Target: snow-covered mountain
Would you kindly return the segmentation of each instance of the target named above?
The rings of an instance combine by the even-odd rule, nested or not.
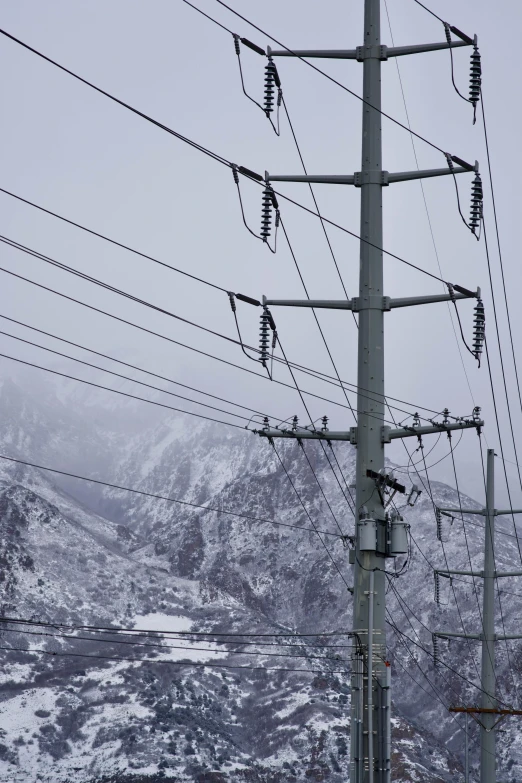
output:
[[[347,780],[349,751],[349,680],[351,595],[315,532],[271,445],[251,434],[182,416],[137,415],[132,403],[107,410],[102,398],[82,396],[66,385],[32,388],[4,380],[0,393],[0,453],[148,493],[136,494],[0,460],[0,616],[57,624],[61,627],[1,624],[0,780],[12,781],[135,783],[164,779],[203,783]],[[388,597],[391,619],[410,641],[390,629],[388,639],[393,675],[395,781],[455,781],[462,774],[463,735],[445,707],[453,703],[477,703],[478,644],[455,643],[441,652],[444,665],[436,672],[423,648],[431,649],[430,629],[479,631],[481,588],[458,581],[442,585],[442,607],[435,607],[431,566],[470,568],[461,522],[445,525],[443,548],[436,538],[432,503],[425,493],[407,515],[413,537],[411,555],[403,574],[393,582]],[[334,446],[342,471],[337,481],[317,443],[304,445],[332,510],[327,504],[297,442],[280,442],[276,447],[318,529],[351,536],[354,524],[343,493],[353,479],[355,453],[350,445]],[[501,779],[518,781],[522,774],[522,741],[513,718],[499,735]],[[499,644],[499,697],[515,704],[522,666],[522,646],[512,643],[509,656]],[[212,641],[175,641],[166,631],[294,635],[286,637],[256,637],[265,644],[214,636]],[[521,564],[512,528],[500,521],[496,558],[503,568]],[[516,581],[503,579],[502,611],[506,631],[516,629],[519,616]],[[133,627],[166,633],[133,639],[75,630],[76,625]],[[322,537],[349,585],[351,578],[346,541],[330,535]],[[480,569],[483,533],[472,516],[465,528],[473,566]],[[457,493],[450,487],[432,481],[433,494],[441,505],[458,505]],[[477,756],[478,731],[472,727],[472,756]],[[456,611],[452,590],[457,594],[461,616]]]

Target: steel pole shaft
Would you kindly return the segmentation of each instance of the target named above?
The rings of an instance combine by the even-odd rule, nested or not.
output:
[[[482,689],[481,705],[483,709],[492,709],[496,708],[495,687],[495,656],[494,623],[495,541],[494,468],[495,450],[487,449],[487,470],[485,536],[484,574],[483,591],[483,627],[481,683]],[[496,738],[494,726],[496,719],[496,715],[484,713],[481,717],[481,774],[480,779],[482,783],[496,783],[496,762],[495,758],[496,744]]]
[[[384,465],[384,449],[381,437],[381,427],[384,422],[384,371],[383,310],[370,308],[370,297],[383,297],[382,218],[382,184],[374,184],[376,179],[365,174],[382,170],[381,117],[381,63],[378,57],[380,42],[380,0],[365,0],[364,27],[363,97],[362,144],[361,227],[359,297],[358,370],[358,429],[356,475],[356,499],[357,513],[364,506],[373,518],[384,519],[384,511],[374,481],[367,477],[367,470],[379,471]],[[363,754],[365,761],[362,779],[354,779],[359,783],[371,783],[375,777],[380,781],[383,775],[377,772],[386,766],[378,756],[383,744],[378,736],[369,740],[368,729],[386,734],[388,716],[384,720],[369,719],[368,705],[378,705],[377,688],[386,682],[385,651],[385,593],[384,560],[369,551],[361,551],[357,527],[356,540],[356,560],[354,571],[353,629],[359,636],[364,647],[368,648],[369,601],[373,599],[373,672],[367,671],[365,681],[363,725]],[[370,575],[373,571],[373,596],[370,592]],[[368,687],[375,689],[369,699]]]

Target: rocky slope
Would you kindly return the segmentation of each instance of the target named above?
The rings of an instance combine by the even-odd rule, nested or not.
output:
[[[0,616],[65,624],[59,627],[1,624],[0,779],[21,781],[134,783],[163,779],[223,783],[230,781],[344,781],[348,778],[349,726],[349,638],[343,635],[351,626],[351,595],[315,532],[270,524],[270,520],[310,529],[310,523],[271,446],[252,435],[213,424],[160,415],[144,418],[130,405],[108,410],[103,398],[81,397],[68,386],[31,389],[4,381],[0,395],[0,453],[213,509],[204,509],[80,481],[0,460]],[[411,641],[389,628],[389,656],[393,668],[395,781],[451,781],[460,776],[464,736],[445,708],[452,702],[477,703],[478,646],[455,643],[441,651],[444,665],[437,673],[423,648],[431,649],[430,629],[479,630],[480,584],[442,584],[442,608],[434,606],[432,565],[470,568],[461,522],[445,525],[443,548],[436,538],[432,504],[425,493],[407,516],[413,536],[411,556],[402,576],[394,581],[388,596],[391,620]],[[350,446],[335,447],[342,470],[338,483],[316,443],[305,446],[331,508],[330,512],[299,446],[290,441],[277,446],[310,515],[320,530],[353,534],[353,521],[343,493],[353,477],[354,453]],[[522,743],[513,718],[499,736],[502,780],[518,780],[522,772]],[[499,696],[515,703],[522,664],[522,647],[512,643],[509,653],[499,644]],[[497,557],[502,567],[521,565],[512,528],[499,522]],[[506,630],[515,630],[519,614],[516,580],[504,580],[502,606]],[[133,627],[165,633],[134,638],[76,630],[77,625]],[[230,636],[176,641],[173,630],[294,635],[237,639]],[[322,536],[347,582],[351,580],[347,548],[339,537]],[[466,529],[472,563],[480,568],[481,532],[470,516]],[[457,505],[456,491],[442,484],[431,483],[438,503]],[[477,756],[477,731],[473,727],[472,755]],[[457,593],[461,616],[456,612],[452,589]],[[248,515],[248,519],[225,513],[229,510]]]

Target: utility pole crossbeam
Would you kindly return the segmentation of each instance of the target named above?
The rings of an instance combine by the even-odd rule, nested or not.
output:
[[[482,622],[482,634],[464,634],[445,631],[435,632],[433,636],[439,638],[463,638],[482,641],[481,678],[481,707],[452,707],[449,711],[470,714],[480,723],[481,740],[480,779],[481,783],[496,783],[496,734],[495,729],[504,718],[510,715],[522,715],[522,710],[502,709],[497,707],[495,692],[495,642],[501,640],[522,639],[522,634],[502,635],[495,634],[494,625],[494,580],[499,577],[522,576],[522,571],[498,572],[495,568],[495,532],[494,525],[495,517],[505,513],[494,508],[494,449],[487,450],[486,508],[478,510],[469,510],[461,508],[438,508],[440,512],[447,514],[459,513],[480,515],[485,517],[484,569],[480,571],[439,569],[435,570],[435,578],[442,576],[450,578],[456,574],[482,578],[484,580]],[[522,513],[517,509],[506,513]],[[479,721],[477,714],[482,716]]]

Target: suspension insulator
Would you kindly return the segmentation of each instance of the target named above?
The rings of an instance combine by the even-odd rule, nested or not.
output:
[[[480,361],[483,346],[485,337],[485,314],[483,302],[479,299],[474,309],[474,326],[473,349],[477,361]]]
[[[440,576],[438,572],[434,570],[434,596],[435,602],[437,606],[440,606]]]
[[[436,508],[435,510],[436,528],[436,532],[437,540],[442,541],[442,514],[439,508]]]
[[[264,242],[267,242],[271,232],[271,211],[273,204],[272,189],[268,184],[263,191],[262,202],[262,206],[261,229],[260,233]]]
[[[268,57],[268,62],[265,68],[264,105],[265,113],[268,119],[273,110],[274,98],[274,91],[276,80],[276,75],[277,73],[275,64],[273,62],[272,58]]]
[[[477,47],[475,46],[470,58],[470,75],[469,96],[469,100],[475,108],[480,97],[481,87],[481,57]]]
[[[233,34],[234,44],[236,54],[239,58],[240,54],[240,39],[239,35],[235,34]]]
[[[476,174],[472,184],[470,216],[469,226],[472,232],[476,234],[476,232],[480,225],[482,219],[483,209],[483,189],[480,175]]]
[[[439,638],[433,634],[432,635],[433,657],[434,668],[437,669],[439,668],[440,659]]]
[[[269,359],[269,333],[270,315],[266,308],[262,313],[260,318],[259,343],[259,360],[266,369],[266,363]]]

